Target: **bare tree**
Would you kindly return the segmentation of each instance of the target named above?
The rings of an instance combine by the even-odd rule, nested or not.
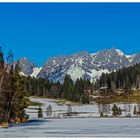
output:
[[[46,116],[52,116],[52,107],[49,103],[49,105],[46,109]]]
[[[138,101],[137,106],[137,114],[140,115],[140,103]]]
[[[127,104],[125,102],[124,105],[124,113],[126,117],[128,113],[128,111]]]
[[[104,109],[105,111],[103,104],[98,104],[98,110],[101,118],[102,117],[104,116]]]
[[[131,115],[131,106],[132,105],[128,104],[128,117],[132,116]]]

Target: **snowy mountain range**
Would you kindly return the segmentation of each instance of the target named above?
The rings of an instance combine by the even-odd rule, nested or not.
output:
[[[32,62],[26,58],[23,58],[19,60],[20,65],[22,70],[22,74],[25,75],[29,75],[36,78],[42,77],[51,81],[56,82],[58,81],[63,82],[64,79],[66,75],[70,75],[74,82],[77,78],[82,78],[91,80],[91,81],[95,80],[101,76],[102,72],[107,73],[108,71],[108,73],[112,71],[133,65],[140,62],[140,53],[139,53],[132,55],[126,55],[121,51],[117,49],[113,48],[112,48],[110,49],[103,50],[93,54],[89,54],[89,53],[84,51],[72,55],[66,56],[59,56],[51,58],[40,68],[39,68]]]

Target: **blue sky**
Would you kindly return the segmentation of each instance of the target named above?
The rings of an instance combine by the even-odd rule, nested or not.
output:
[[[37,63],[38,66],[40,66],[49,58],[53,56],[62,55],[72,54],[84,50],[93,53],[99,50],[115,47],[123,51],[127,54],[132,54],[140,51],[140,3],[0,3],[0,44],[2,47],[5,54],[7,53],[8,49],[12,49],[15,55],[15,59],[18,59],[24,56],[28,58]]]

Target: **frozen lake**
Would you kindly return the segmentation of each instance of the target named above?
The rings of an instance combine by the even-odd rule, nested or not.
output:
[[[67,111],[67,106],[66,104],[60,105],[57,104],[56,100],[51,99],[31,98],[32,101],[43,103],[43,105],[41,107],[43,111],[43,115],[45,118],[46,114],[46,107],[49,105],[53,106],[52,107],[52,112],[53,110],[52,116],[56,116],[57,117],[59,113],[66,113]],[[97,104],[84,105],[76,104],[72,104],[72,111],[75,112],[89,112],[84,114],[83,113],[79,115],[78,113],[78,116],[84,117],[82,116],[90,117],[90,116],[94,117],[98,117],[100,116],[98,106]],[[34,118],[36,119],[38,115],[37,114],[38,110],[38,106],[34,107],[36,106],[33,106],[29,107],[26,111],[30,116],[30,118]],[[131,104],[129,105],[130,111],[126,112],[131,114],[131,116],[134,116],[133,112],[134,108],[134,105],[137,105],[135,104]],[[116,105],[119,107],[121,107],[121,109],[125,109],[126,107],[124,106],[127,106],[127,110],[128,108],[128,104],[123,104],[121,103]],[[108,116],[112,116],[112,112],[111,108],[113,107],[113,104],[110,104],[109,110],[110,110],[107,114]],[[126,116],[126,113],[122,111],[122,115],[120,116]]]
[[[13,137],[140,137],[140,118],[71,118],[63,119],[65,118],[57,119],[43,119],[39,120],[37,117],[37,111],[38,107],[32,106],[25,111],[30,115],[30,122],[31,123],[20,126],[16,126],[5,129],[0,128],[0,137],[6,137],[4,138]],[[48,99],[36,99],[32,98],[33,101],[35,101],[43,103],[42,108],[44,112],[43,113],[44,118],[46,115],[45,111],[46,107],[50,104],[52,107],[53,111],[53,115],[57,116],[60,112],[64,112],[63,113],[67,111],[67,107],[65,104],[60,106],[56,103],[56,101]],[[89,114],[83,114],[84,116],[88,116],[92,114],[95,117],[99,117],[99,115],[98,108],[96,104],[92,105],[72,105],[72,109],[75,111],[82,112],[89,112]],[[133,104],[131,104],[131,112],[133,112]],[[120,105],[123,109],[124,104],[120,104]]]
[[[140,137],[140,118],[88,118],[74,119],[76,118],[70,119],[51,119],[47,121],[39,123],[35,125],[29,125],[23,126],[13,127],[6,129],[0,129],[0,137],[48,137]]]

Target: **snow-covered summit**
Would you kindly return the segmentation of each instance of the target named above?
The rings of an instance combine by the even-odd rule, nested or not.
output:
[[[122,56],[125,54],[121,51],[122,50],[117,49],[115,49],[121,57]]]
[[[65,77],[68,73],[74,81],[78,78],[82,78],[91,80],[91,81],[95,80],[100,77],[103,72],[108,73],[112,71],[133,65],[140,62],[140,53],[132,55],[125,55],[121,50],[114,48],[110,48],[112,49],[107,49],[99,51],[95,53],[89,54],[89,53],[85,51],[79,52],[75,54],[69,55],[62,55],[51,58],[41,67],[43,68],[37,68],[37,66],[29,60],[26,58],[21,59],[20,61],[22,69],[22,71],[25,75],[29,75],[36,78],[42,77],[51,81],[56,82],[58,81],[63,82]]]

